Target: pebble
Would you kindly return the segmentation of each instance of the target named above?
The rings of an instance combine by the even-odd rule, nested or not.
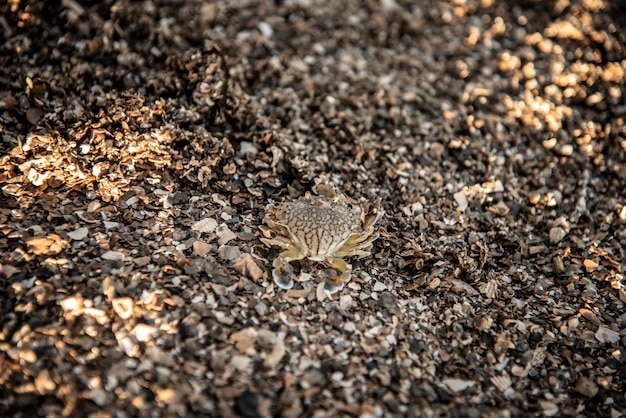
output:
[[[230,283],[231,276],[227,268],[221,265],[216,265],[212,270],[211,276],[214,281],[219,284],[224,285],[229,285]]]
[[[143,324],[137,324],[131,333],[136,337],[138,341],[143,342],[151,341],[158,330],[154,327],[149,325]]]
[[[231,246],[225,245],[219,248],[218,252],[219,256],[224,260],[228,261],[232,261],[240,257],[241,253],[237,246]]]
[[[376,281],[374,285],[373,291],[378,292],[379,292],[383,291],[387,289],[387,287],[384,283],[377,281]]]
[[[257,148],[254,146],[252,142],[245,141],[241,141],[240,144],[240,153],[244,155],[250,153],[248,154],[256,155],[258,152]]]
[[[234,355],[231,360],[231,364],[236,370],[240,372],[244,372],[248,368],[252,361],[249,357],[242,355]]]
[[[228,243],[228,242],[237,238],[237,235],[233,232],[224,224],[221,224],[217,230],[218,242],[219,245],[224,245]]]
[[[132,317],[133,311],[134,303],[132,299],[128,297],[123,297],[119,298],[113,299],[112,304],[113,309],[115,312],[121,319],[126,320]]]
[[[88,236],[88,232],[89,232],[88,228],[85,227],[81,227],[71,232],[68,232],[67,235],[73,240],[79,241],[82,240]]]
[[[577,381],[574,390],[581,395],[587,398],[593,398],[598,392],[599,388],[597,384],[590,379],[582,375]]]
[[[265,359],[263,363],[265,367],[273,368],[277,366],[286,353],[285,345],[282,339],[278,339],[274,345],[271,352]]]
[[[450,391],[457,394],[473,386],[477,383],[473,381],[453,378],[445,379],[442,382]]]
[[[559,407],[554,402],[546,401],[539,401],[545,416],[549,417],[557,415],[559,412]]]
[[[467,197],[464,192],[460,191],[456,193],[455,192],[453,196],[458,206],[458,210],[462,212],[466,210],[468,206],[468,202]]]
[[[342,295],[341,297],[340,295],[339,305],[340,309],[345,310],[347,311],[351,309],[353,305],[353,300],[351,296],[349,295]]]
[[[268,307],[264,303],[258,302],[260,303],[255,304],[254,308],[258,315],[261,316],[266,316],[268,312]]]
[[[382,292],[379,297],[379,304],[385,308],[391,313],[399,313],[398,303],[395,296],[389,292]]]
[[[259,405],[259,401],[256,395],[248,390],[245,390],[242,394],[237,397],[235,401],[235,410],[238,414],[244,418],[255,418],[260,416],[258,411]]]
[[[549,234],[549,238],[552,244],[555,244],[561,241],[567,234],[567,233],[562,227],[558,226],[550,229]]]
[[[125,254],[121,252],[117,251],[107,251],[101,255],[102,260],[115,261],[124,261],[125,257]]]
[[[617,332],[605,327],[600,326],[595,334],[595,338],[599,341],[603,343],[617,343],[620,339],[620,334]]]
[[[212,218],[206,218],[196,222],[191,229],[194,231],[202,233],[214,233],[218,226],[218,222]]]
[[[48,370],[42,370],[35,379],[35,386],[38,392],[43,395],[53,392],[56,388],[56,383],[52,379],[50,374]]]
[[[203,257],[210,253],[212,249],[212,245],[206,243],[201,241],[196,241],[194,242],[193,243],[193,250],[194,254],[200,257]]]

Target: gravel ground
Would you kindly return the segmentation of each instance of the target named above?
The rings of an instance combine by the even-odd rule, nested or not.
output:
[[[618,0],[497,1],[493,0],[359,1],[292,0],[271,2],[9,0],[0,9],[0,416],[109,417],[239,416],[244,417],[499,417],[542,416],[619,417],[626,414],[626,261],[626,12]],[[345,288],[332,295],[324,289],[324,266],[306,259],[293,263],[297,283],[286,291],[272,281],[272,264],[279,251],[259,241],[268,205],[296,201],[307,194],[328,196],[330,189],[342,194],[353,208],[381,207],[385,214],[375,226],[380,235],[367,258],[348,258],[353,276]]]

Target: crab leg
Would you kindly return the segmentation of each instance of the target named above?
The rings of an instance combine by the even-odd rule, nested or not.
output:
[[[270,239],[268,238],[260,238],[261,241],[265,244],[269,246],[273,246],[275,245],[281,247],[279,248],[295,250],[290,240],[284,237],[280,236],[276,236],[276,237]]]
[[[274,270],[273,268],[272,274],[274,281],[280,288],[287,290],[293,287],[294,281],[293,279],[295,274],[289,263],[292,261],[299,260],[305,257],[295,248],[295,247],[289,245],[287,250],[283,251],[274,259],[273,264]]]
[[[340,291],[349,280],[351,276],[351,272],[352,268],[350,264],[346,263],[343,259],[335,257],[333,258],[328,258],[326,261],[327,264],[340,272],[341,274],[334,277],[329,278],[325,283],[325,287],[331,294]]]
[[[348,239],[344,245],[355,246],[358,244],[368,241],[373,241],[379,237],[379,233],[374,231],[366,231],[360,234],[352,234]]]
[[[354,256],[364,257],[370,255],[373,242],[379,235],[377,232],[374,236],[366,235],[356,235],[349,238],[347,242],[343,245],[341,249],[334,254],[339,257]]]
[[[375,224],[376,224],[379,219],[382,215],[383,211],[377,211],[377,212],[370,216],[366,217],[366,218],[363,224],[363,229],[367,231],[368,230]]]

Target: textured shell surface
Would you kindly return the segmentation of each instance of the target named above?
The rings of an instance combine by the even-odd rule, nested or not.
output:
[[[320,201],[306,202],[300,201],[293,204],[284,214],[284,218],[280,220],[289,230],[292,239],[298,247],[309,252],[310,257],[322,256],[331,254],[335,251],[348,239],[351,234],[359,231],[360,227],[359,221],[345,205],[331,205],[326,202]]]

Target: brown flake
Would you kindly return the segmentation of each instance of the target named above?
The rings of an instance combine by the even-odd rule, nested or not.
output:
[[[26,242],[28,251],[36,255],[46,255],[53,256],[61,253],[68,245],[67,241],[63,240],[59,235],[54,233],[46,236],[29,238]]]
[[[595,382],[586,377],[582,376],[577,381],[575,385],[574,390],[581,395],[586,398],[593,398],[598,392],[599,388]]]
[[[264,277],[264,272],[259,266],[252,256],[247,253],[242,253],[238,258],[234,260],[233,264],[233,268],[237,271],[244,276],[259,282]]]
[[[193,253],[199,257],[204,257],[212,251],[212,245],[201,241],[194,241],[193,244]]]

